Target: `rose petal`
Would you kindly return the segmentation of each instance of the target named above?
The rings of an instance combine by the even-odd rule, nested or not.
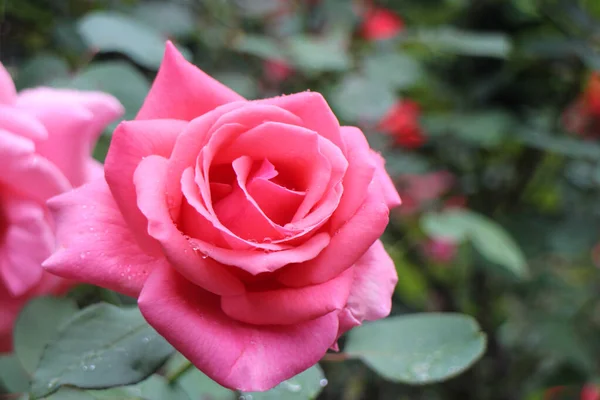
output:
[[[241,323],[229,318],[220,310],[218,297],[201,290],[184,279],[172,269],[165,267],[155,271],[147,282],[139,298],[140,309],[147,321],[179,351],[211,379],[228,388],[246,391],[265,391],[312,366],[320,359],[335,340],[338,328],[337,311],[307,322],[286,326],[257,326]]]
[[[3,235],[2,245],[0,249],[0,274],[7,289],[13,296],[20,296],[36,285],[40,281],[43,271],[41,267],[42,262],[50,255],[54,248],[54,237],[48,221],[44,208],[38,203],[21,198],[5,194],[2,199],[2,213],[8,224],[7,228]]]
[[[14,103],[16,99],[17,94],[15,86],[13,81],[10,75],[3,65],[4,64],[0,63],[0,103],[9,105]]]
[[[44,262],[43,267],[48,271],[59,276],[108,288],[128,295],[137,296],[149,273],[159,265],[166,264],[166,260],[149,256],[141,250],[121,214],[105,181],[100,179],[51,199],[48,204],[57,225],[57,233],[58,251]]]
[[[44,158],[35,153],[35,148],[33,142],[25,138],[17,136],[0,128],[0,169],[2,173],[0,177],[0,183],[29,198],[43,204],[47,199],[70,189],[71,186],[64,176],[56,166]]]
[[[317,132],[322,136],[330,141],[345,153],[345,146],[340,134],[340,127],[337,119],[324,98],[320,93],[306,91],[299,93],[261,100],[256,101],[252,103],[275,105],[289,111],[301,118],[302,122],[301,126]]]
[[[145,101],[136,118],[140,120],[145,119],[161,119],[165,118],[178,119],[190,121],[224,104],[236,101],[244,100],[244,98],[209,76],[185,59],[169,40],[166,47],[163,60],[157,76]]]
[[[106,180],[123,216],[128,223],[143,249],[151,254],[156,254],[157,242],[147,234],[147,219],[137,207],[136,192],[133,180],[135,170],[143,158],[150,155],[157,155],[165,157],[169,157],[178,136],[188,124],[186,121],[165,119],[161,120],[127,121],[118,125],[113,135],[105,163],[105,172]]]
[[[346,148],[346,155],[349,166],[343,180],[344,192],[337,208],[331,219],[333,230],[339,227],[355,214],[359,207],[362,205],[367,194],[367,189],[373,178],[376,168],[370,154],[370,147],[364,135],[358,128],[352,127],[342,127],[341,132]]]
[[[42,123],[25,112],[14,107],[10,106],[0,105],[0,127],[5,130],[15,134],[35,141],[47,140],[48,136],[48,132]]]
[[[210,259],[204,257],[192,247],[190,243],[176,227],[171,218],[167,204],[166,193],[167,160],[159,156],[151,155],[142,160],[135,172],[134,179],[137,192],[138,206],[148,220],[148,233],[160,242],[164,252],[173,267],[197,285],[213,293],[223,295],[232,295],[241,293],[245,290],[242,283],[222,266]]]
[[[302,323],[325,315],[335,310],[340,310],[344,308],[348,299],[353,279],[353,269],[350,268],[331,280],[321,284],[299,288],[285,288],[265,291],[247,292],[237,296],[225,296],[221,298],[221,307],[224,313],[237,321],[259,325],[285,325]]]
[[[293,287],[298,287],[321,283],[333,278],[352,265],[366,252],[373,242],[379,238],[387,225],[389,218],[389,210],[382,198],[378,182],[372,182],[368,190],[367,198],[356,214],[337,231],[333,234],[330,244],[315,258],[302,264],[292,265],[281,271],[278,280],[284,284]]]
[[[381,185],[383,195],[387,204],[390,209],[394,208],[398,206],[402,203],[401,199],[395,186],[389,175],[385,169],[385,159],[379,154],[371,150],[371,155],[375,162],[376,167],[375,174]]]

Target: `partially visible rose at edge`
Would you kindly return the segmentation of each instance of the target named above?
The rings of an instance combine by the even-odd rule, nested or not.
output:
[[[384,160],[370,148],[362,132],[356,127],[341,127],[321,94],[308,92],[249,102],[190,64],[168,43],[163,62],[150,92],[135,121],[123,122],[115,131],[105,166],[105,177],[48,202],[58,223],[60,249],[43,264],[48,271],[67,278],[81,280],[137,297],[140,310],[151,325],[204,373],[225,387],[248,391],[264,391],[316,364],[330,347],[336,349],[338,336],[365,321],[387,317],[397,277],[394,266],[379,239],[388,222],[389,209],[400,204],[400,198],[384,168]]]
[[[30,298],[41,295],[62,293],[68,286],[69,282],[43,271],[41,264],[55,249],[55,240],[53,223],[45,203],[50,197],[60,194],[102,175],[102,166],[92,159],[90,154],[98,136],[107,125],[123,113],[121,104],[111,96],[101,93],[39,88],[25,90],[17,94],[13,81],[4,67],[0,63],[0,171],[0,278],[0,352],[10,351],[12,347],[12,328],[19,311]]]

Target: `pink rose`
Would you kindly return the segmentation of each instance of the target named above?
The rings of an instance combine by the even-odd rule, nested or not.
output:
[[[52,221],[44,202],[50,198],[66,191],[102,174],[101,165],[93,160],[90,155],[93,145],[104,127],[123,112],[121,105],[112,97],[101,93],[60,90],[41,88],[23,91],[17,95],[12,79],[0,63],[0,171],[0,276],[0,352],[10,351],[12,326],[20,309],[28,299],[34,296],[59,292],[65,290],[66,282],[43,271],[40,264],[56,249]]]
[[[345,331],[366,321],[383,318],[390,312],[392,294],[397,278],[394,265],[378,239],[388,223],[389,209],[401,201],[383,166],[384,160],[370,149],[360,129],[340,126],[321,94],[309,92],[249,102],[190,64],[168,42],[164,60],[152,88],[136,120],[123,123],[116,128],[105,166],[105,177],[49,201],[57,222],[61,249],[43,264],[47,270],[64,277],[80,280],[139,297],[139,307],[149,323],[202,371],[224,386],[244,390],[266,390],[314,365]]]

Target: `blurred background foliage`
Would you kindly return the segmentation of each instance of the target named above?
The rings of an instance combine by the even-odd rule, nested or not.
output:
[[[160,65],[165,39],[172,39],[190,61],[249,99],[307,90],[322,92],[343,124],[361,126],[372,146],[385,156],[388,168],[405,202],[393,215],[384,241],[396,264],[400,280],[394,298],[394,314],[428,311],[456,311],[474,316],[488,336],[488,349],[484,357],[466,373],[444,383],[423,387],[408,386],[378,377],[360,362],[322,362],[328,381],[318,398],[352,400],[365,399],[490,400],[599,399],[600,371],[600,201],[600,77],[593,71],[600,71],[600,0],[421,0],[417,1],[279,0],[62,0],[1,0],[0,55],[20,89],[40,85],[102,90],[116,95],[127,109],[126,119],[134,118]],[[114,124],[103,136],[94,154],[101,160],[105,156]]]

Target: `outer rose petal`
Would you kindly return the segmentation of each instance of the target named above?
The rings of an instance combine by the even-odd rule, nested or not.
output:
[[[352,127],[341,127],[341,133],[347,150],[346,155],[349,166],[343,181],[344,192],[337,208],[332,216],[331,221],[334,230],[336,229],[352,217],[363,203],[367,193],[367,189],[373,177],[376,168],[370,156],[370,147],[364,135],[358,128]]]
[[[380,182],[383,195],[387,204],[390,209],[399,206],[402,202],[397,190],[393,182],[388,174],[385,169],[385,159],[379,154],[371,150],[371,155],[375,161],[376,166],[376,170],[375,174],[376,178]]]
[[[62,174],[57,167],[44,158],[35,153],[34,143],[29,140],[0,129],[0,172],[0,183],[33,200],[42,204],[49,198],[70,189],[71,185]]]
[[[347,302],[353,279],[353,269],[350,268],[337,277],[322,284],[297,288],[283,288],[279,289],[253,292],[246,292],[238,296],[222,296],[221,301],[221,307],[225,313],[233,319],[251,324],[262,325],[282,325],[297,324],[320,317],[336,310],[341,310]]]
[[[377,240],[354,266],[355,270],[354,278],[345,310],[340,316],[340,335],[355,326],[360,325],[363,320],[375,320],[383,318],[389,315],[392,304],[391,300],[398,278],[394,263],[386,251],[381,241]]]
[[[80,185],[90,180],[89,171],[86,167],[90,154],[97,139],[106,125],[123,113],[123,108],[115,98],[107,94],[95,92],[81,92],[43,88],[24,91],[20,93],[16,104],[17,108],[30,114],[43,123],[48,132],[48,139],[36,141],[36,151],[56,165],[75,187]]]
[[[134,180],[137,191],[138,206],[148,219],[148,233],[160,242],[167,258],[174,267],[197,285],[213,293],[221,295],[232,295],[243,293],[245,289],[242,283],[223,266],[210,259],[203,257],[193,249],[191,244],[176,227],[169,213],[166,196],[167,160],[159,156],[150,156],[142,160],[135,173]]]
[[[113,135],[110,148],[105,161],[105,177],[116,202],[125,219],[129,224],[137,240],[145,251],[155,254],[157,243],[147,232],[147,219],[137,207],[136,192],[133,180],[135,170],[142,159],[150,155],[170,156],[177,137],[187,125],[186,121],[165,119],[161,120],[127,121],[118,125]]]
[[[286,326],[254,326],[232,320],[220,310],[218,298],[200,289],[184,279],[171,268],[164,267],[154,271],[146,283],[139,299],[140,310],[149,323],[200,370],[225,387],[246,391],[264,391],[316,364],[336,339],[338,328],[337,311],[304,323]]]
[[[221,105],[231,102],[244,100],[244,98],[206,74],[183,58],[183,57],[170,41],[167,43],[163,61],[153,85],[136,119],[160,119],[165,118],[180,119],[189,121],[206,113]]]
[[[0,105],[0,127],[5,130],[22,137],[36,141],[46,140],[48,137],[48,133],[43,124],[23,111],[11,106]]]
[[[12,79],[10,75],[1,62],[0,65],[0,103],[5,104],[13,104],[16,99],[16,89]]]
[[[166,264],[166,260],[149,256],[140,249],[112,197],[106,182],[100,179],[49,200],[48,205],[57,224],[57,238],[59,250],[44,262],[43,266],[47,271],[60,276],[101,286],[132,296],[137,296],[149,273],[159,265]]]
[[[39,283],[43,273],[41,263],[54,251],[54,236],[51,230],[44,207],[38,203],[9,195],[1,199],[3,216],[8,221],[8,226],[3,235],[3,241],[0,247],[0,275],[9,293],[15,297],[23,294]]]

